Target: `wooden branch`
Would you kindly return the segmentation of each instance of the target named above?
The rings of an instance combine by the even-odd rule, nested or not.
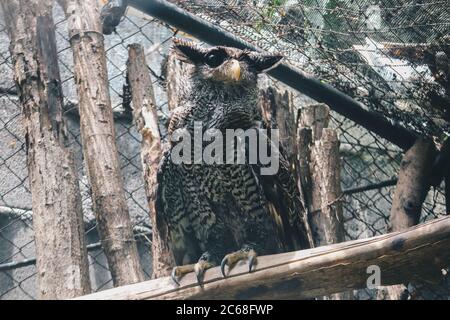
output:
[[[419,138],[415,143],[405,154],[402,161],[391,209],[390,222],[390,231],[399,231],[404,230],[418,223],[421,215],[423,201],[424,201],[431,185],[431,178],[436,151],[433,141],[431,139]],[[378,297],[385,299],[400,300],[405,298],[406,286],[402,284],[398,284],[386,288],[382,288],[378,293]]]
[[[79,299],[260,299],[286,299],[315,297],[351,289],[365,288],[368,278],[367,267],[373,265],[380,266],[382,285],[397,283],[423,277],[438,279],[442,275],[440,270],[450,264],[450,217],[445,217],[412,228],[402,232],[387,234],[372,238],[352,241],[301,251],[258,257],[258,263],[255,272],[249,273],[246,265],[240,264],[232,269],[229,277],[222,278],[219,267],[207,270],[203,287],[197,286],[195,275],[189,274],[182,279],[178,288],[169,277],[152,280],[137,284],[104,291],[82,297]]]
[[[390,220],[390,230],[395,231],[401,231],[418,223],[419,221],[423,202],[429,190],[431,181],[430,177],[432,172],[433,164],[436,154],[436,150],[432,139],[419,138],[413,146],[405,154],[402,161],[392,205]]]
[[[66,148],[67,137],[62,115],[63,100],[55,37],[55,32],[52,14],[52,0],[8,0],[0,2],[11,41],[10,47],[14,65],[14,75],[22,105],[26,135],[27,161],[32,197],[33,223],[35,237],[38,292],[38,297],[44,299],[65,299],[89,293],[90,289],[88,264],[84,233],[80,191],[72,152]]]
[[[141,268],[137,248],[132,231],[132,227],[123,189],[123,185],[116,145],[112,110],[109,92],[104,41],[97,3],[89,0],[60,0],[65,12],[69,27],[69,36],[74,58],[74,71],[79,101],[80,123],[84,157],[92,192],[93,204],[97,222],[97,226],[113,280],[115,286],[138,282],[143,280],[143,272]]]
[[[174,257],[169,245],[168,232],[161,233],[160,230],[167,230],[167,227],[161,219],[157,219],[155,204],[155,199],[156,177],[161,155],[161,140],[158,128],[158,122],[153,88],[151,79],[148,70],[143,47],[138,44],[134,44],[129,47],[129,57],[127,65],[127,74],[132,93],[133,117],[139,132],[142,138],[141,145],[141,157],[146,191],[150,212],[151,222],[152,226],[159,226],[152,228],[152,249],[153,277],[167,276],[175,265]]]

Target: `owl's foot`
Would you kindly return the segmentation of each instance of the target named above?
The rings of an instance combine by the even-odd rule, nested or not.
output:
[[[201,285],[203,282],[204,275],[206,270],[214,266],[214,263],[210,262],[210,257],[208,253],[204,253],[200,258],[197,263],[188,265],[178,266],[173,269],[171,275],[172,280],[179,286],[179,280],[185,275],[191,272],[195,272],[198,284]]]
[[[226,277],[225,272],[225,266],[228,266],[228,268],[232,268],[238,261],[246,259],[248,260],[249,272],[251,272],[252,268],[256,261],[257,254],[256,252],[251,245],[244,245],[240,250],[229,254],[224,257],[221,263],[221,271],[223,276]]]

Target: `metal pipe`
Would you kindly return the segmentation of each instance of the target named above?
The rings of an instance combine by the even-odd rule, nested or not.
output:
[[[379,114],[364,109],[362,104],[338,90],[307,75],[300,70],[290,65],[284,63],[269,72],[271,76],[280,81],[317,101],[325,103],[332,109],[347,118],[375,133],[405,150],[410,149],[417,137],[413,131],[392,123]],[[212,45],[224,45],[243,49],[262,50],[224,30],[184,10],[173,4],[163,0],[128,0],[128,4],[136,9],[154,17],[199,39]]]

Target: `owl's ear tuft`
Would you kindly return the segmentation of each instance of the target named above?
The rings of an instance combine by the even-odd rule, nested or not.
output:
[[[203,49],[195,43],[193,42],[177,38],[173,38],[173,44],[172,49],[176,56],[179,60],[188,63],[194,63],[192,64],[198,63],[202,61],[205,53]]]
[[[253,66],[254,66],[257,72],[266,72],[278,66],[281,62],[284,57],[284,56],[280,54],[266,55],[260,54],[256,55],[252,57],[253,62]]]

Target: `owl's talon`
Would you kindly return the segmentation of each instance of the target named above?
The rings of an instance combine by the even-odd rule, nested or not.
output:
[[[178,277],[176,275],[177,271],[176,273],[176,268],[177,267],[173,268],[171,275],[171,278],[176,285],[178,286],[180,285],[178,279]]]
[[[195,270],[195,266],[194,264],[190,264],[190,265],[177,266],[173,268],[171,275],[171,279],[173,280],[175,284],[179,286],[180,285],[179,280],[185,275]]]
[[[194,267],[194,269],[197,279],[198,284],[201,285],[203,284],[203,280],[204,276],[206,270],[214,266],[213,265],[213,264],[205,260],[198,260],[200,261],[196,263]]]
[[[256,252],[255,254],[250,256],[249,261],[249,274],[252,270],[252,268],[256,261]]]
[[[256,263],[256,259],[257,255],[256,251],[250,246],[246,245],[240,250],[229,254],[225,256],[221,262],[221,272],[224,278],[225,276],[226,278],[225,270],[225,266],[229,266],[228,267],[230,270],[237,262],[241,260],[248,259],[249,271],[250,272],[251,272],[253,267]]]
[[[224,278],[225,276],[226,278],[225,271],[225,265],[228,265],[228,258],[226,255],[221,262],[221,272]]]
[[[214,266],[214,263],[210,262],[210,254],[206,252],[200,258],[197,263],[193,264],[178,266],[174,267],[171,274],[171,278],[175,284],[180,285],[179,280],[185,275],[189,273],[194,272],[196,276],[198,284],[201,285],[203,282],[203,278],[206,270]]]

